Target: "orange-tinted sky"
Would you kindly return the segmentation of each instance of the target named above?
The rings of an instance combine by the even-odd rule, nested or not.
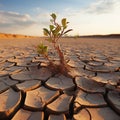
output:
[[[70,23],[69,24],[69,28],[71,28],[74,30],[69,34],[72,35],[81,35],[102,34],[109,34],[120,33],[120,0],[0,0],[0,32],[11,33],[23,34],[32,35],[42,35],[42,28],[48,26],[51,12],[52,13],[57,13],[59,19],[63,18],[61,17],[66,17]]]

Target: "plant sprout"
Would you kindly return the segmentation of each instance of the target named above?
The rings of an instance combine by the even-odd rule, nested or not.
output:
[[[38,45],[37,49],[38,53],[43,55],[48,61],[49,59],[50,65],[50,66],[54,68],[55,72],[56,70],[63,73],[65,72],[65,73],[69,70],[69,66],[67,64],[65,60],[64,55],[61,49],[59,43],[58,45],[58,41],[61,40],[59,39],[68,33],[69,32],[73,30],[71,29],[67,29],[68,25],[69,22],[68,22],[66,18],[62,18],[61,20],[61,24],[60,24],[56,21],[57,19],[57,17],[55,13],[53,13],[50,15],[52,19],[50,19],[50,24],[48,30],[47,28],[43,28],[43,32],[46,37],[47,37],[46,40],[50,42],[50,44],[51,42],[58,55],[60,60],[59,63],[59,65],[55,65],[55,63],[51,60],[50,59],[48,55],[48,47],[42,44]]]

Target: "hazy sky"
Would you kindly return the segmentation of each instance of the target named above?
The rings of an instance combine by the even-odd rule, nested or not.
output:
[[[61,18],[66,17],[70,23],[69,24],[69,28],[71,28],[74,30],[69,34],[72,35],[80,35],[103,34],[120,33],[120,0],[0,0],[0,32],[11,33],[23,34],[32,35],[42,35],[42,28],[47,27],[49,23],[50,15],[52,13],[56,13],[58,16],[59,21]]]

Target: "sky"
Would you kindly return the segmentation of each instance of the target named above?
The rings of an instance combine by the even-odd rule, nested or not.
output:
[[[62,18],[67,18],[67,22],[68,20],[69,22],[68,28],[72,28],[74,30],[68,34],[71,35],[90,35],[103,34],[101,35],[108,34],[120,34],[120,0],[0,0],[0,32],[3,33],[23,34],[28,35],[42,36],[43,34],[43,28],[47,28],[50,23],[50,17],[51,13],[56,13],[58,17],[57,19],[59,23]]]

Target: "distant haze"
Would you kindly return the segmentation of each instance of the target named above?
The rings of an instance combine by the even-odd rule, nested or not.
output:
[[[58,17],[58,22],[60,18],[66,17],[70,23],[69,24],[69,29],[70,27],[74,30],[68,34],[71,35],[86,35],[107,34],[120,34],[120,0],[0,0],[0,33],[8,33],[19,34],[30,35],[39,36],[43,35],[42,30],[44,27],[48,27],[49,23],[50,15],[52,13],[57,13]]]

